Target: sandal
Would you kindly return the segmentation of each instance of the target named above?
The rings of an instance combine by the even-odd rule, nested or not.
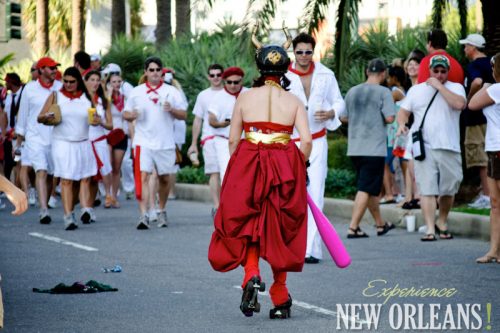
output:
[[[393,199],[389,199],[383,198],[379,201],[379,204],[392,204],[396,203],[396,201],[393,197]]]
[[[496,257],[488,255],[486,255],[482,257],[476,259],[476,263],[484,264],[493,263],[500,263],[500,260]]]
[[[446,240],[450,240],[453,239],[453,235],[447,230],[449,229],[444,230],[440,229],[436,223],[435,227],[436,231],[438,234],[440,239]]]
[[[402,205],[402,209],[408,210],[415,209],[419,209],[421,208],[419,203],[419,199],[413,199],[411,200],[406,202]]]
[[[427,242],[432,241],[436,241],[437,239],[435,235],[436,234],[426,234],[425,236],[421,238],[421,241]]]
[[[385,222],[386,223],[382,226],[377,226],[377,236],[381,236],[385,234],[390,230],[394,229],[395,227],[395,225],[394,224]],[[381,230],[379,232],[379,229],[383,229]]]
[[[348,229],[354,233],[351,234],[347,233],[347,238],[365,238],[370,237],[358,227],[356,229],[350,228]]]

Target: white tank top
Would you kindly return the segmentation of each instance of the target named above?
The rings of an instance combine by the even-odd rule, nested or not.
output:
[[[95,126],[89,126],[89,140],[94,140],[102,136],[107,134],[109,131],[104,128],[103,126],[99,125]],[[102,103],[102,99],[99,97],[96,107],[97,114],[101,117],[103,123],[106,121],[105,116],[105,111]]]
[[[85,94],[83,94],[78,98],[71,99],[65,96],[61,92],[57,92],[57,103],[60,107],[62,120],[60,124],[54,127],[52,134],[52,138],[65,141],[81,141],[88,140],[89,135],[88,114],[88,110],[91,106],[90,102],[87,98]]]
[[[111,111],[113,123],[113,129],[115,129],[119,128],[124,129],[124,121],[122,117],[122,112],[117,109],[117,108],[112,101],[110,101],[111,105]],[[125,99],[124,95],[120,95],[124,97]],[[125,105],[125,100],[124,103]]]

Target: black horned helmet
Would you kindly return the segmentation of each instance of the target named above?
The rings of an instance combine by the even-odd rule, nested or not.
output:
[[[256,64],[261,75],[276,75],[280,76],[287,72],[290,61],[286,51],[290,46],[292,42],[292,38],[287,29],[283,21],[283,30],[287,40],[282,46],[276,45],[268,45],[264,46],[257,40],[256,34],[258,27],[258,23],[254,28],[252,36],[252,41],[256,48],[255,58]]]

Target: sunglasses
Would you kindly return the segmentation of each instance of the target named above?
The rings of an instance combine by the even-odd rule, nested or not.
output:
[[[66,84],[72,84],[76,83],[76,80],[65,80],[64,78],[63,82]]]
[[[294,52],[298,55],[312,55],[313,53],[313,51],[311,50],[298,50]]]
[[[234,85],[239,85],[241,82],[241,80],[234,80],[236,81],[229,80],[224,81],[227,83],[225,84]]]
[[[163,70],[160,68],[149,68],[148,71],[151,72],[159,72]]]
[[[216,74],[208,74],[210,78],[220,77],[223,75],[220,73]]]
[[[435,74],[445,74],[449,71],[445,70],[437,70],[434,69],[431,71]]]

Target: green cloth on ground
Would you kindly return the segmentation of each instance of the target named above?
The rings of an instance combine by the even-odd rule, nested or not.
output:
[[[69,294],[88,293],[92,293],[114,291],[118,291],[118,289],[105,284],[100,283],[94,280],[91,280],[84,284],[81,282],[76,282],[71,285],[67,285],[63,283],[60,283],[54,287],[50,289],[45,289],[33,288],[33,292],[41,293],[60,294]]]

